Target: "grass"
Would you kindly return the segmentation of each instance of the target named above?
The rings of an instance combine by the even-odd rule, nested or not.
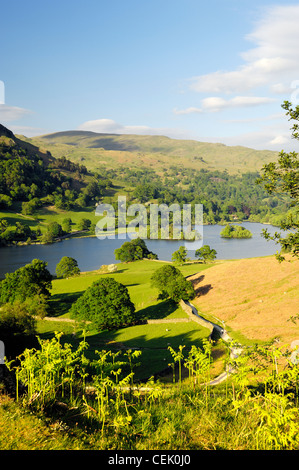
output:
[[[299,338],[299,331],[298,324],[293,323],[290,318],[298,315],[299,291],[299,261],[291,258],[281,264],[273,256],[258,258],[251,258],[231,261],[226,263],[216,264],[197,278],[196,285],[199,294],[193,303],[197,306],[204,316],[217,318],[221,320],[234,337],[242,338],[242,343],[246,342],[269,341],[277,337],[281,341],[289,344],[293,340]]]
[[[84,450],[90,448],[86,443],[86,438],[82,432],[76,438],[76,430],[67,433],[67,426],[62,422],[58,420],[52,423],[32,413],[31,411],[19,406],[15,401],[7,396],[0,396],[0,425],[1,429],[0,436],[0,450],[15,450]]]
[[[159,313],[161,302],[157,300],[158,291],[150,286],[150,279],[152,274],[160,267],[167,263],[160,261],[149,261],[137,261],[133,263],[118,263],[118,272],[109,274],[100,274],[96,271],[83,273],[78,277],[67,279],[57,279],[52,282],[52,306],[57,313],[62,308],[65,316],[72,302],[81,294],[94,282],[104,276],[110,276],[127,287],[132,301],[140,315],[147,316],[151,314],[151,318],[159,318],[163,312]],[[198,263],[187,264],[180,267],[181,272],[186,276],[207,269],[209,265]],[[170,312],[167,305],[167,309],[169,318],[186,317],[185,313],[178,307]]]
[[[109,276],[126,286],[136,309],[136,317],[140,320],[172,321],[172,323],[150,324],[137,325],[112,332],[99,332],[92,330],[87,332],[87,340],[90,345],[89,352],[91,356],[95,349],[104,348],[108,349],[127,348],[139,348],[143,349],[142,362],[143,366],[140,370],[139,378],[145,378],[162,370],[167,366],[171,357],[167,351],[168,346],[177,347],[183,343],[190,347],[193,343],[200,344],[201,340],[209,335],[209,329],[199,328],[196,323],[188,322],[188,316],[180,306],[170,301],[162,301],[157,299],[158,293],[157,289],[151,287],[150,276],[166,262],[145,260],[132,263],[118,263],[118,272],[109,274],[100,274],[96,271],[83,273],[79,276],[67,279],[56,279],[52,281],[52,286],[50,306],[53,321],[38,321],[38,333],[44,338],[50,338],[57,331],[63,331],[66,336],[66,340],[76,343],[74,333],[80,336],[82,332],[82,325],[68,321],[60,321],[70,319],[69,310],[73,302],[94,282],[102,277]],[[207,269],[208,265],[199,263],[180,265],[181,272],[186,276]]]

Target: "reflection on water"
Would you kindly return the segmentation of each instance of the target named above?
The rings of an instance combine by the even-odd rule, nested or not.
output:
[[[3,278],[5,273],[13,271],[37,258],[48,262],[48,268],[52,274],[55,274],[55,269],[57,264],[63,256],[69,256],[75,258],[78,262],[81,271],[86,271],[98,269],[101,265],[115,263],[114,250],[122,245],[125,240],[113,239],[99,240],[95,237],[90,238],[72,239],[49,245],[35,245],[7,247],[0,248],[0,277]],[[217,251],[217,259],[237,259],[271,255],[276,253],[280,246],[271,241],[267,241],[261,237],[261,232],[263,228],[267,228],[269,232],[273,234],[278,229],[273,226],[247,222],[241,224],[251,231],[253,235],[251,239],[222,239],[219,234],[223,227],[218,225],[203,226],[203,244],[206,244]],[[185,243],[183,241],[157,240],[146,240],[146,244],[151,251],[157,254],[160,260],[170,261],[173,252]],[[193,250],[188,252],[190,258],[194,258],[195,251]]]

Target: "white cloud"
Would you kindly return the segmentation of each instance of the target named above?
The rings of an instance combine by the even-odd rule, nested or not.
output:
[[[179,115],[185,115],[195,113],[202,113],[203,111],[202,109],[194,107],[190,107],[182,110],[179,110],[176,108],[173,110],[174,114]]]
[[[22,118],[27,115],[33,113],[29,110],[23,108],[5,105],[6,104],[0,104],[0,122],[6,123],[7,122],[16,121]]]
[[[257,106],[270,103],[276,100],[273,98],[265,97],[243,96],[237,96],[231,99],[226,99],[219,97],[210,97],[206,98],[201,101],[202,106],[201,108],[191,107],[181,110],[174,109],[174,113],[178,115],[207,112],[217,112],[224,109],[248,107]]]
[[[287,143],[289,143],[289,136],[283,135],[279,135],[273,138],[273,139],[269,141],[269,145],[279,145],[279,146],[283,145]]]
[[[288,88],[292,80],[299,78],[299,50],[298,46],[299,38],[299,5],[292,6],[276,6],[266,9],[263,18],[256,24],[255,28],[246,38],[255,44],[255,47],[242,53],[241,56],[245,63],[239,65],[235,70],[227,71],[218,71],[208,74],[195,77],[191,80],[190,88],[196,92],[213,93],[243,93],[258,87],[263,86],[276,87],[276,93],[279,89],[277,84],[280,84],[280,91],[285,92],[287,86]]]

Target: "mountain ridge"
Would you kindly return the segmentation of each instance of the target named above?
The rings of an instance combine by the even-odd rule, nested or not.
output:
[[[277,159],[279,152],[271,150],[258,150],[240,145],[231,147],[221,143],[214,143],[183,139],[175,139],[165,136],[151,135],[99,133],[90,131],[70,130],[41,135],[27,140],[38,146],[46,146],[55,158],[63,155],[72,160],[78,162],[83,156],[86,163],[90,162],[93,168],[99,169],[103,163],[112,168],[117,165],[125,165],[133,167],[154,167],[162,171],[172,165],[176,166],[191,167],[195,169],[201,169],[227,171],[232,174],[260,171],[265,164]]]

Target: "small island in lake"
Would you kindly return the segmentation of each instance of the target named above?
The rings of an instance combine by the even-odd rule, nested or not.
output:
[[[228,224],[220,233],[221,238],[250,238],[252,237],[252,233],[247,229],[241,226],[237,225],[232,225]]]

